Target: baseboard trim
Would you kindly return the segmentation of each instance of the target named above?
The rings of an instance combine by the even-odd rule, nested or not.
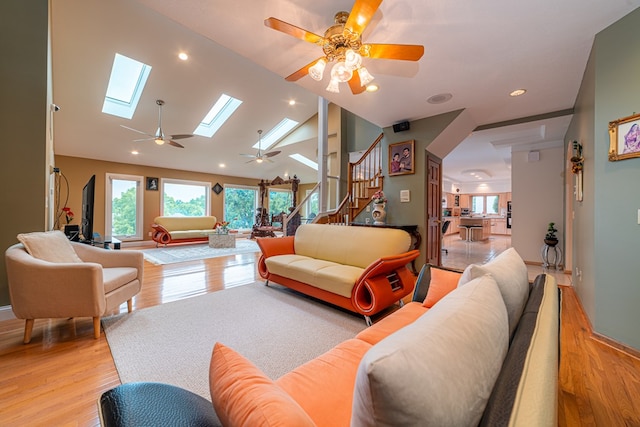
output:
[[[586,314],[579,297],[576,292],[576,298],[581,315],[591,337],[602,344],[612,348],[617,351],[619,351],[633,358],[640,360],[640,351],[616,340],[594,331],[590,320]],[[573,291],[575,294],[575,289]]]
[[[17,319],[16,318],[14,314],[10,305],[6,305],[8,306],[1,306],[0,309],[0,321],[13,320]]]

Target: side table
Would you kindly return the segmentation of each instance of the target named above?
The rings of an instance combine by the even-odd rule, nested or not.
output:
[[[543,261],[542,268],[546,269],[552,266],[557,270],[560,270],[562,259],[562,252],[560,248],[556,245],[552,246],[545,244],[541,250],[542,261]]]

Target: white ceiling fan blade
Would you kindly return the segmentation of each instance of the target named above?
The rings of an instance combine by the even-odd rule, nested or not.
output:
[[[142,131],[129,127],[123,125],[119,125],[124,128],[141,134],[146,135],[152,138],[155,138],[155,135],[152,135]]]
[[[150,141],[155,139],[155,137],[151,137],[149,138],[137,139],[133,140],[133,142],[137,142]]]
[[[240,154],[240,156],[247,157],[255,158],[258,157],[252,154]]]

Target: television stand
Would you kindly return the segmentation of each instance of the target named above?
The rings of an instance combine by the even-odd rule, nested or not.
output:
[[[95,238],[91,240],[83,240],[82,243],[89,244],[96,246],[101,246],[105,249],[109,249],[120,250],[121,248],[121,241],[114,237],[108,236],[103,237]]]

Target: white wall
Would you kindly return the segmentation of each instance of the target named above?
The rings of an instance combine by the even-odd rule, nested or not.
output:
[[[540,149],[540,161],[528,162],[526,151],[512,153],[512,245],[526,262],[541,263],[541,248],[545,245],[543,241],[549,222],[554,222],[557,229],[560,248],[564,250],[563,214],[564,186],[563,170],[564,164],[564,147]]]

